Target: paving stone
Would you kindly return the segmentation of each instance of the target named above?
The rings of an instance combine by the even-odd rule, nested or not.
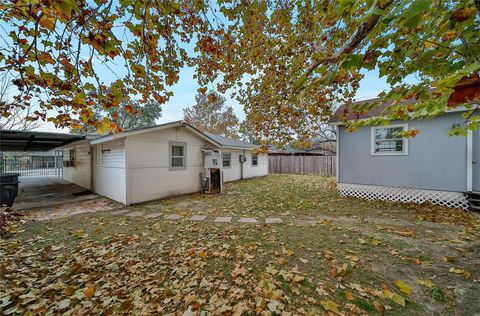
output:
[[[162,215],[164,213],[151,213],[149,214],[148,214],[144,217],[147,218],[156,218]]]
[[[282,219],[280,218],[266,218],[265,220],[266,224],[270,224],[283,223]]]
[[[257,220],[254,218],[245,217],[241,217],[238,221],[238,222],[245,223],[257,223]]]
[[[124,209],[120,210],[114,211],[110,214],[116,215],[119,215],[131,212],[132,211],[127,209]]]
[[[204,215],[192,215],[194,216],[190,217],[190,220],[193,221],[202,221],[206,219],[208,217]]]
[[[129,213],[123,214],[126,216],[135,217],[139,216],[143,216],[144,214],[144,212],[140,211],[134,211]]]
[[[216,223],[231,223],[232,217],[216,217],[214,221]]]
[[[170,220],[178,220],[182,218],[182,216],[177,214],[173,214],[166,216],[165,219]]]

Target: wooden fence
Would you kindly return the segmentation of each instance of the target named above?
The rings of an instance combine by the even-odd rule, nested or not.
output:
[[[279,173],[302,174],[306,174],[328,176],[335,176],[336,170],[336,156],[269,156],[269,173]]]

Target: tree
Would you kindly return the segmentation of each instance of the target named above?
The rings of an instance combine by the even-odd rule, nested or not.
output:
[[[162,112],[161,107],[157,102],[152,102],[148,101],[144,105],[137,100],[131,100],[129,101],[121,101],[119,107],[113,107],[106,110],[99,108],[94,110],[93,118],[98,121],[108,120],[109,122],[113,122],[116,126],[118,130],[126,130],[151,126],[155,125],[157,119],[161,117]],[[96,128],[87,122],[79,127],[73,129],[75,132],[90,133],[96,132]]]
[[[296,134],[301,139],[317,132],[311,129],[311,122],[331,114],[333,104],[348,103],[350,112],[357,109],[350,105],[364,72],[376,68],[391,86],[381,96],[395,101],[386,118],[374,122],[383,123],[393,119],[407,119],[438,115],[460,105],[467,106],[466,125],[455,132],[460,133],[479,127],[480,120],[471,101],[480,99],[479,0],[412,0],[270,1],[208,0],[172,1],[126,0],[122,1],[52,0],[29,1],[23,0],[8,0],[0,6],[1,31],[0,69],[15,72],[18,77],[16,84],[20,92],[15,98],[17,105],[38,102],[40,109],[33,117],[50,120],[59,126],[72,126],[81,121],[94,126],[101,131],[118,128],[113,121],[95,119],[93,107],[114,108],[120,106],[120,101],[138,95],[142,102],[155,101],[164,104],[171,95],[168,87],[178,81],[180,69],[186,65],[195,67],[201,93],[213,83],[221,94],[230,90],[243,106],[249,122],[255,126],[254,130],[268,138],[285,140]],[[417,83],[405,83],[408,76],[417,76]],[[12,107],[4,106],[2,112],[8,113]]]
[[[38,121],[29,120],[28,118],[32,113],[33,111],[31,106],[16,106],[9,112],[0,117],[0,129],[13,130],[32,130],[36,128],[40,125]],[[8,92],[13,86],[11,77],[8,72],[3,74],[0,78],[0,109],[6,104],[10,103]]]
[[[184,109],[184,121],[203,131],[209,132],[234,139],[238,139],[238,127],[239,121],[234,112],[232,106],[225,106],[225,98],[216,92],[212,92],[205,94],[197,94],[195,98],[196,100],[196,104],[188,108]]]
[[[352,127],[371,123],[382,124],[394,119],[409,119],[439,115],[456,106],[467,106],[466,125],[453,132],[460,133],[479,127],[480,119],[474,112],[476,105],[468,102],[480,99],[480,46],[479,13],[480,1],[421,0],[403,1],[396,0],[362,1],[343,0],[339,1],[283,1],[235,2],[222,5],[220,9],[229,20],[224,26],[225,32],[214,39],[221,51],[205,52],[198,58],[198,63],[204,65],[199,74],[200,82],[207,83],[214,77],[223,79],[219,86],[220,91],[232,89],[243,106],[250,122],[267,137],[288,141],[291,134],[305,139],[316,134],[311,123],[320,117],[330,115],[335,104],[348,103],[348,111],[357,111],[351,103],[365,71],[377,69],[391,87],[380,96],[394,101],[384,119],[356,122]],[[405,79],[410,76],[416,76],[417,82],[408,84]]]

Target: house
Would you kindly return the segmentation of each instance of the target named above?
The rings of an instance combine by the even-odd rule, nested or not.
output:
[[[254,154],[254,146],[247,143],[208,133],[204,133],[181,120],[169,123],[150,127],[131,130],[105,136],[77,141],[63,147],[63,155],[64,165],[63,178],[80,186],[127,205],[178,195],[202,191],[207,192],[220,192],[224,182],[247,178],[268,175],[268,156]]]
[[[480,157],[480,130],[469,132],[467,137],[448,136],[449,130],[465,122],[461,109],[451,111],[436,118],[405,121],[392,121],[389,126],[376,126],[364,127],[352,132],[348,132],[343,122],[355,119],[363,119],[380,116],[389,108],[389,102],[383,103],[379,99],[363,101],[364,102],[381,102],[380,106],[370,111],[364,111],[359,114],[349,113],[344,105],[337,110],[330,122],[337,130],[337,170],[336,174],[339,193],[346,196],[352,196],[369,199],[376,199],[418,203],[427,202],[452,207],[480,209],[475,200],[479,199],[480,185]],[[421,133],[415,137],[403,138],[395,132],[410,130],[408,129],[418,129]]]

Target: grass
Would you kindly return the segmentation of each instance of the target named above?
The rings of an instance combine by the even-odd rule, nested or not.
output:
[[[134,210],[182,214],[186,216],[193,214],[266,217],[275,216],[284,218],[284,225],[261,225],[243,224],[217,225],[210,222],[192,223],[185,219],[175,222],[139,217],[116,216],[109,213],[82,214],[66,218],[25,224],[13,238],[0,241],[0,313],[25,314],[69,313],[74,314],[120,313],[151,314],[185,313],[190,316],[201,313],[248,315],[263,312],[305,314],[322,314],[328,310],[348,314],[383,314],[395,315],[452,314],[456,311],[453,288],[469,284],[479,277],[474,255],[467,256],[471,244],[480,237],[479,219],[462,211],[436,207],[423,207],[365,201],[338,196],[332,186],[332,179],[311,176],[274,175],[266,177],[225,184],[225,193],[218,195],[191,195],[150,202],[128,208]],[[403,281],[412,292],[406,291],[396,284]],[[456,274],[448,271],[453,267],[458,269]]]

